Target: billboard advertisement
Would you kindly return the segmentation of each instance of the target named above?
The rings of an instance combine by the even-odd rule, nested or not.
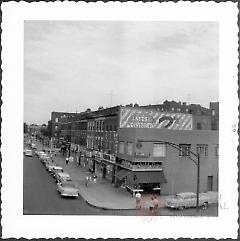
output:
[[[191,114],[179,113],[162,112],[160,111],[144,109],[136,108],[121,108],[120,111],[120,128],[155,128],[159,129],[164,128],[162,129],[181,130],[192,130],[193,123],[192,116]]]

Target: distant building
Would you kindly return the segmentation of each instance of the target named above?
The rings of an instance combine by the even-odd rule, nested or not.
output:
[[[60,118],[70,116],[68,117],[72,116],[70,117],[77,115],[76,113],[60,112],[52,112],[51,115],[51,119],[48,123],[48,127],[50,130],[52,138],[53,137],[58,138],[60,136],[61,128],[61,122],[59,120]]]
[[[31,136],[35,136],[40,135],[41,125],[32,124],[28,126],[28,132]]]
[[[118,186],[124,186],[131,192],[138,190],[146,192],[161,191],[162,194],[172,194],[183,191],[196,191],[196,166],[188,157],[190,150],[201,155],[201,175],[200,192],[218,190],[218,131],[212,131],[211,115],[209,110],[198,106],[192,107],[191,115],[187,109],[190,107],[185,106],[185,111],[177,109],[173,110],[172,104],[165,103],[170,110],[158,109],[162,107],[151,106],[141,107],[124,107],[118,106],[110,108],[80,113],[73,116],[63,116],[57,121],[61,123],[61,131],[60,136],[71,143],[72,148],[77,148],[84,155],[83,159],[84,165],[88,166],[90,170],[97,170],[106,179]],[[179,150],[168,145],[166,142],[172,142],[179,145]]]
[[[219,102],[210,102],[211,119],[212,130],[219,130]]]

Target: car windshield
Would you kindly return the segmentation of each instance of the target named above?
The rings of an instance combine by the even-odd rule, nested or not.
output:
[[[76,187],[75,183],[69,182],[65,182],[67,183],[62,183],[62,187],[67,188],[76,188]]]

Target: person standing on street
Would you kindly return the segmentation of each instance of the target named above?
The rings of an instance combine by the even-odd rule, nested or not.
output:
[[[67,155],[66,160],[66,165],[68,165],[69,161],[69,157]]]
[[[153,213],[156,214],[158,209],[159,203],[159,202],[156,195],[154,195],[153,198]]]
[[[86,178],[85,184],[86,188],[88,185],[89,179],[88,175]]]
[[[141,209],[141,195],[138,191],[135,196],[136,198],[136,209]]]

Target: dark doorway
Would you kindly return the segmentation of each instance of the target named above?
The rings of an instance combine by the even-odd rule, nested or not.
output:
[[[213,191],[213,176],[208,176],[207,186],[207,190],[209,191]]]

